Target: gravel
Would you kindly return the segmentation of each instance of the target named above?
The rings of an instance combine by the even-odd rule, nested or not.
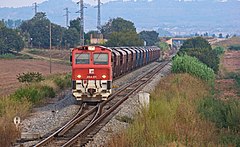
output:
[[[86,145],[86,147],[101,147],[105,146],[113,135],[118,133],[129,126],[129,123],[126,123],[121,121],[120,122],[118,118],[121,118],[126,117],[132,119],[134,119],[134,116],[140,111],[142,104],[139,103],[139,95],[137,94],[130,96],[128,100],[127,100],[120,106],[119,111],[101,130],[93,137],[95,139]],[[160,73],[156,75],[155,76],[150,83],[145,86],[140,92],[149,93],[155,89],[155,87],[164,76],[170,73],[171,64],[169,64],[169,65],[165,67],[165,71],[164,73]]]
[[[75,100],[72,96],[70,90],[69,90],[62,93],[57,97],[43,107],[35,108],[29,117],[23,120],[21,123],[22,139],[29,134],[37,134],[38,137],[42,137],[52,131],[58,128],[64,124],[74,116],[78,110],[79,106],[75,104]],[[94,137],[93,141],[87,144],[88,147],[97,146],[104,146],[112,135],[117,133],[121,130],[128,127],[129,124],[120,121],[115,117],[120,117],[125,116],[129,118],[133,118],[135,114],[139,111],[140,106],[138,100],[138,96],[139,95],[135,94],[126,101],[120,106],[119,111]],[[117,87],[122,85],[136,77],[136,75],[140,75],[145,72],[152,68],[154,68],[160,64],[155,62],[126,75],[119,79],[114,81],[113,85]],[[169,69],[165,73],[156,75],[150,83],[141,90],[144,92],[148,92],[152,91],[159,82],[160,79],[165,75],[169,73],[171,64],[164,68]],[[37,143],[36,141],[30,141],[22,145],[24,146],[31,146]],[[15,145],[18,146],[20,145]]]

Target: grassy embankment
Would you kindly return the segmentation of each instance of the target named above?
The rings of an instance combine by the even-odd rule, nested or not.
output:
[[[181,61],[177,63],[173,63],[173,72],[178,74],[173,74],[167,77],[159,83],[154,92],[151,93],[151,98],[149,110],[142,110],[142,113],[136,116],[135,119],[128,129],[113,137],[107,146],[130,146],[128,147],[136,146],[140,147],[155,146],[240,146],[240,104],[239,100],[234,100],[222,101],[217,98],[213,87],[215,82],[209,78],[213,76],[214,72],[198,61],[189,57],[182,57],[175,60],[174,62]],[[197,72],[195,71],[203,70],[204,72]],[[177,64],[182,66],[174,66]],[[184,71],[188,73],[181,73]],[[203,73],[207,75],[202,76]]]

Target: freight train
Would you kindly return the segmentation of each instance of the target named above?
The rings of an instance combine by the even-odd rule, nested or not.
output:
[[[113,79],[120,76],[132,71],[149,63],[155,61],[159,59],[161,53],[160,48],[154,46],[150,47],[112,47],[110,48],[102,46],[82,46],[72,49],[70,60],[72,65],[72,93],[76,100],[84,102],[96,102],[106,100],[112,92],[112,85]]]

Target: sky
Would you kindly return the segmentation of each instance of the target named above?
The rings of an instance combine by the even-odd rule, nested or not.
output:
[[[17,7],[28,6],[32,6],[33,4],[33,3],[37,2],[35,3],[40,3],[48,0],[0,0],[0,7]],[[84,3],[89,3],[87,4],[95,5],[97,4],[97,0],[84,0]],[[101,0],[102,3],[105,3],[111,1],[115,1],[113,0]],[[78,0],[71,0],[74,1],[80,1]]]

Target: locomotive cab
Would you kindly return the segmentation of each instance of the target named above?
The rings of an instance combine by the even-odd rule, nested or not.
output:
[[[111,49],[99,46],[81,46],[81,47],[73,49],[72,52],[72,91],[73,95],[77,100],[86,101],[97,101],[106,100],[112,92],[112,73],[111,60],[112,56]]]

